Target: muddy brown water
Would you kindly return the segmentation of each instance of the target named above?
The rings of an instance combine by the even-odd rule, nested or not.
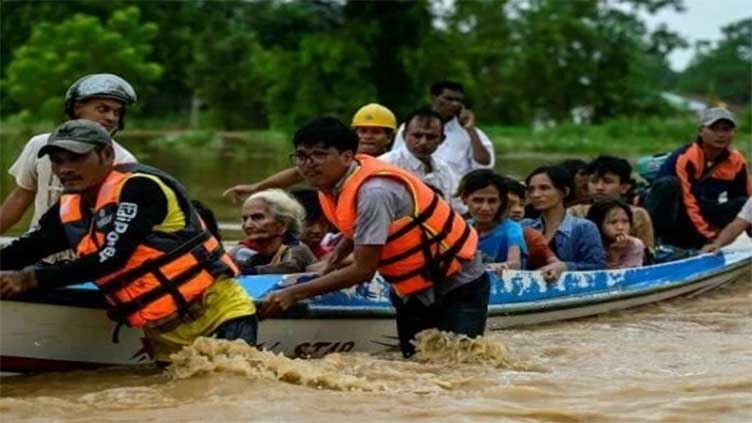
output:
[[[418,359],[404,360],[394,354],[371,355],[359,353],[333,354],[321,359],[293,360],[234,344],[207,340],[182,353],[174,367],[162,372],[149,366],[14,377],[0,379],[0,422],[123,422],[127,421],[234,422],[535,422],[752,422],[752,276],[747,275],[736,282],[697,298],[684,298],[602,316],[533,327],[498,331],[470,344],[439,334],[430,334],[421,344],[423,351]]]

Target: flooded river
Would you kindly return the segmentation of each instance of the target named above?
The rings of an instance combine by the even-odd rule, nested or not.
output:
[[[567,422],[752,422],[752,278],[749,274],[737,282],[697,298],[686,298],[598,317],[534,327],[497,331],[470,345],[435,334],[422,340],[423,350],[418,358],[404,361],[396,355],[334,354],[321,359],[293,360],[234,344],[209,341],[181,353],[177,365],[163,373],[148,366],[4,378],[0,383],[0,422],[118,422],[129,421],[192,422],[207,421],[230,422],[457,422],[544,421]]]
[[[205,422],[506,422],[752,422],[752,275],[747,275],[737,282],[696,298],[685,298],[608,315],[534,327],[496,331],[471,344],[437,334],[428,334],[422,339],[419,357],[405,361],[395,354],[371,355],[356,353],[333,354],[321,359],[293,360],[230,343],[208,340],[182,352],[175,366],[164,372],[148,366],[13,377],[0,379],[0,422]],[[164,168],[186,182],[196,196],[210,204],[224,222],[235,222],[237,208],[221,198],[221,188],[234,183],[254,180],[285,165],[288,148],[259,145],[252,149],[253,167],[244,149],[227,142],[189,149],[170,150],[169,139],[134,149],[148,163]],[[506,158],[496,168],[521,176],[540,162],[540,158]]]

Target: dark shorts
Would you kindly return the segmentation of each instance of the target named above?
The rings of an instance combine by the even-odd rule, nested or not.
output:
[[[485,271],[482,276],[447,293],[430,306],[425,306],[421,301],[414,297],[409,298],[405,303],[392,292],[392,301],[397,313],[396,320],[400,346],[404,357],[411,357],[415,352],[415,348],[411,341],[415,340],[415,335],[424,330],[434,328],[444,331],[475,337],[482,335],[485,330],[490,290],[490,282]]]
[[[251,346],[255,346],[257,342],[258,320],[257,316],[255,315],[244,316],[224,322],[211,334],[219,339],[231,340],[242,339]]]
[[[681,184],[678,178],[674,176],[665,176],[654,181],[651,187],[650,193],[646,199],[645,206],[651,217],[656,236],[661,244],[668,244],[685,249],[698,249],[710,241],[697,231],[688,214],[684,204]],[[746,201],[748,197],[734,197],[723,203],[698,201],[701,214],[706,221],[719,230],[734,220]]]

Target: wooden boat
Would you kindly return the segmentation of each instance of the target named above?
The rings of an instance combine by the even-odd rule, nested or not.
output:
[[[504,271],[503,275],[492,274],[488,326],[489,330],[583,317],[641,305],[689,294],[696,295],[718,287],[743,275],[752,276],[752,250],[726,251],[712,255],[706,254],[668,263],[617,271],[567,272],[556,283],[546,283],[536,271]],[[4,373],[88,368],[116,364],[140,363],[149,359],[143,351],[140,330],[122,327],[117,345],[112,342],[113,323],[106,318],[103,300],[92,283],[44,293],[32,293],[17,300],[0,302],[0,370]],[[259,340],[264,348],[294,356],[319,355],[328,353],[353,351],[378,352],[397,346],[393,309],[388,298],[389,286],[378,276],[368,283],[311,299],[282,316],[260,322]],[[310,279],[312,275],[265,275],[241,277],[241,283],[255,299],[275,289]]]

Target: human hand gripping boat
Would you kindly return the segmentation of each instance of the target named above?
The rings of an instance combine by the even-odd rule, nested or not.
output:
[[[556,282],[547,283],[539,272],[505,270],[501,275],[491,272],[491,293],[488,312],[488,330],[571,319],[614,311],[687,295],[699,295],[752,272],[752,249],[747,247],[740,250],[725,249],[716,254],[704,254],[672,262],[630,269],[564,273]],[[136,364],[148,361],[140,330],[122,327],[117,345],[112,342],[113,323],[106,317],[104,300],[94,284],[89,283],[43,293],[30,293],[0,304],[0,366],[3,373],[11,373],[90,368],[108,365]],[[389,299],[389,286],[378,274],[372,281],[351,288],[315,297],[278,317],[262,321],[259,330],[259,343],[262,348],[295,356],[316,356],[334,352],[381,352],[398,347],[393,309]],[[239,278],[248,293],[258,299],[279,288],[312,279],[312,274],[246,276]]]

